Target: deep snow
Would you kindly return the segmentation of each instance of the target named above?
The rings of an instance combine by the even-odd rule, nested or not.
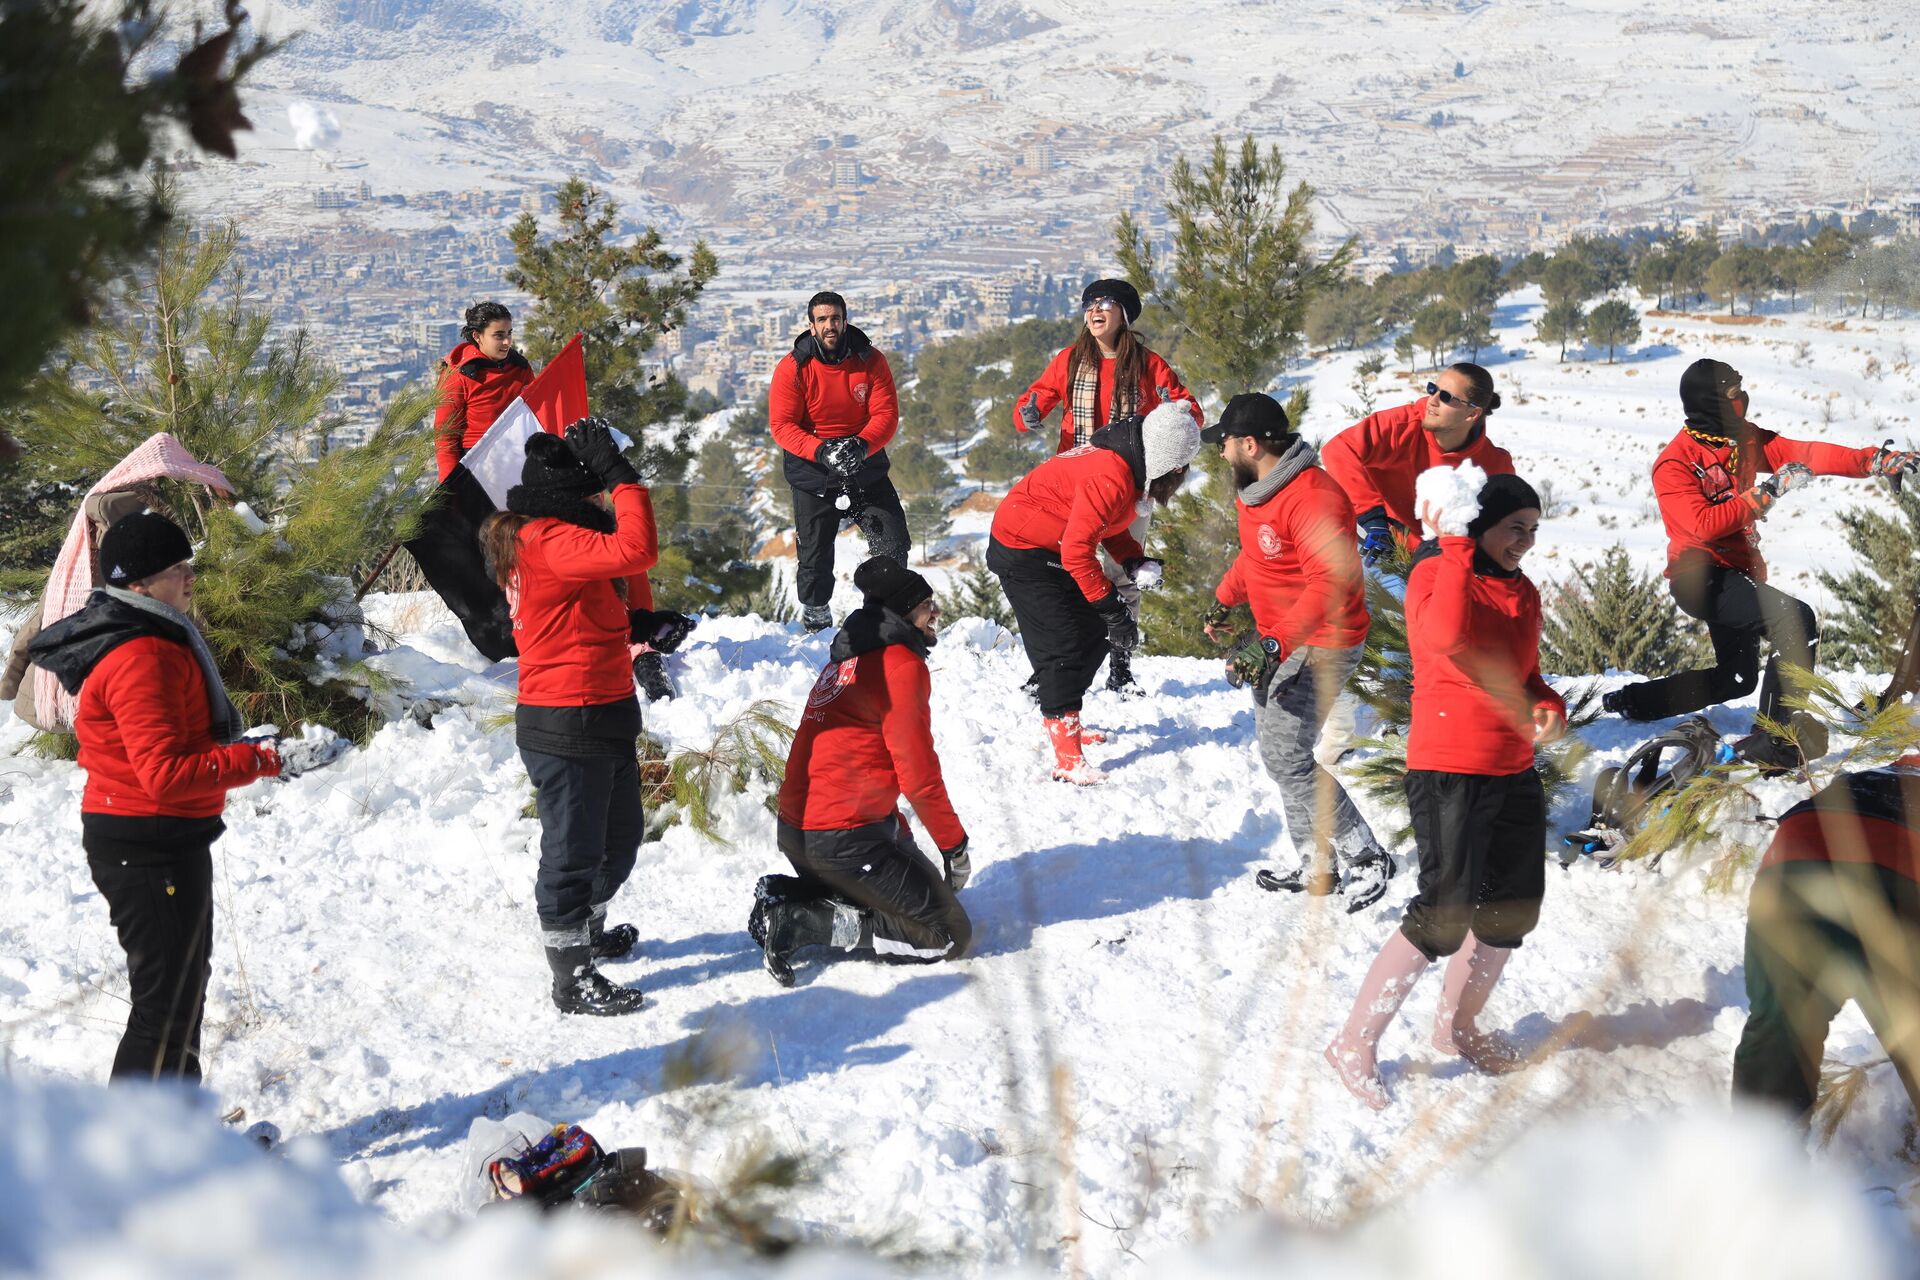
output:
[[[403,718],[328,771],[236,792],[216,855],[216,946],[207,1038],[212,1108],[147,1120],[137,1099],[39,1081],[102,1079],[124,1014],[124,963],[78,849],[78,769],[22,755],[0,762],[0,999],[14,1084],[0,1087],[16,1182],[125,1164],[146,1174],[70,1204],[50,1190],[0,1235],[0,1265],[69,1273],[109,1258],[140,1274],[243,1271],[232,1239],[193,1231],[199,1211],[232,1222],[289,1273],[366,1273],[430,1253],[479,1275],[540,1254],[531,1229],[490,1224],[437,1245],[379,1220],[440,1233],[461,1202],[461,1143],[474,1116],[520,1110],[581,1122],[612,1145],[647,1145],[659,1163],[712,1176],[756,1138],[817,1156],[820,1178],[785,1207],[814,1237],[877,1240],[973,1271],[1030,1257],[1099,1274],[1248,1269],[1282,1256],[1352,1276],[1466,1248],[1508,1274],[1917,1275],[1911,1109],[1884,1067],[1810,1174],[1766,1121],[1722,1121],[1731,1054],[1744,1014],[1740,943],[1745,896],[1708,891],[1701,867],[1551,870],[1543,918],[1494,998],[1488,1018],[1552,1052],[1527,1073],[1492,1081],[1436,1056],[1425,1042],[1439,981],[1430,974],[1381,1051],[1397,1105],[1375,1117],[1349,1099],[1317,1055],[1414,885],[1406,865],[1378,909],[1349,918],[1327,903],[1260,893],[1249,874],[1286,847],[1278,797],[1252,752],[1251,706],[1210,661],[1141,659],[1145,701],[1091,700],[1107,784],[1087,790],[1049,783],[1017,642],[983,623],[956,624],[932,655],[936,741],[974,850],[975,955],[950,966],[810,965],[792,992],[772,985],[743,931],[754,878],[779,866],[761,789],[722,803],[723,848],[680,825],[647,846],[614,914],[640,926],[640,953],[609,972],[648,991],[648,1009],[621,1021],[564,1020],[550,1008],[530,903],[536,829],[508,724],[511,667],[488,671],[430,598],[387,596],[371,612],[398,640],[381,662],[444,705],[427,725]],[[1796,434],[1867,443],[1907,430],[1909,325],[1829,328],[1804,315],[1754,327],[1651,319],[1653,350],[1619,367],[1502,358],[1498,439],[1578,508],[1546,522],[1534,565],[1547,579],[1617,537],[1645,564],[1660,556],[1643,469],[1671,430],[1677,373],[1695,354],[1726,354],[1750,376],[1762,420]],[[699,747],[756,699],[798,707],[826,654],[826,640],[749,618],[707,621],[671,665],[686,696],[647,715],[674,748]],[[1831,515],[1873,487],[1828,479],[1784,499],[1766,531],[1780,579],[1843,560]],[[1396,1205],[1360,1237],[1230,1239],[1174,1262],[1163,1254],[1232,1225],[1255,1203],[1312,1227]],[[293,1138],[285,1169],[209,1131],[233,1107]],[[1332,429],[1351,357],[1317,364],[1311,435]],[[38,1155],[35,1125],[72,1123],[83,1137],[71,1169]],[[1857,1063],[1881,1056],[1862,1019],[1847,1010],[1828,1051]],[[1621,758],[1647,731],[1601,723],[1590,770]],[[1502,309],[1506,349],[1524,351],[1525,298]],[[601,1247],[578,1226],[537,1267]],[[1559,830],[1586,817],[1577,795],[1555,809]],[[1723,732],[1744,732],[1750,709],[1716,711]],[[1763,790],[1771,813],[1799,794],[1784,781]],[[1844,410],[1830,426],[1815,407],[1831,386]],[[0,751],[19,746],[25,728],[2,719]],[[1362,799],[1383,837],[1400,822]],[[327,1167],[373,1215],[348,1206]]]

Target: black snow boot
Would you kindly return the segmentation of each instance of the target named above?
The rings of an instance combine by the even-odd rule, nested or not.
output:
[[[595,909],[589,917],[588,926],[592,956],[596,959],[616,960],[626,958],[638,943],[638,929],[630,923],[623,923],[608,927],[605,923],[605,905]]]
[[[554,976],[553,997],[555,1005],[562,1013],[598,1016],[617,1016],[637,1011],[643,1004],[643,993],[638,988],[617,986],[608,981],[594,966],[591,946],[547,947],[547,957]]]
[[[871,945],[871,915],[847,902],[826,898],[797,900],[777,899],[767,903],[762,920],[764,968],[784,988],[794,985],[793,955],[807,946],[831,946],[841,950],[856,950]]]
[[[677,697],[677,691],[664,665],[664,656],[656,652],[645,652],[634,658],[632,668],[635,681],[650,703]]]
[[[1130,651],[1115,648],[1111,650],[1108,667],[1107,689],[1130,697],[1142,697],[1146,693],[1137,683],[1132,673]]]

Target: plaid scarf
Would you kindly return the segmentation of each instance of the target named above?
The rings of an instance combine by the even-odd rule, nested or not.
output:
[[[1108,361],[1085,362],[1074,369],[1069,388],[1069,406],[1071,418],[1067,448],[1073,448],[1102,424],[1097,416],[1099,375],[1101,368]],[[1136,413],[1139,395],[1137,386],[1122,386],[1120,379],[1116,377],[1109,414],[1105,421],[1109,423]]]

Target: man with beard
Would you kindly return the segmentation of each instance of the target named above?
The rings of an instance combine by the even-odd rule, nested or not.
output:
[[[809,632],[833,626],[829,604],[833,592],[834,543],[844,521],[853,521],[866,541],[869,554],[905,562],[910,543],[903,507],[888,474],[890,464],[884,450],[898,428],[898,402],[890,366],[861,330],[848,324],[846,302],[837,292],[816,293],[807,305],[809,326],[775,368],[769,392],[770,431],[784,453],[784,475],[791,486],[797,545],[796,590]]]
[[[1354,912],[1381,898],[1395,866],[1339,782],[1314,760],[1314,743],[1340,691],[1360,661],[1369,623],[1360,561],[1352,540],[1353,512],[1339,486],[1316,464],[1313,447],[1294,433],[1283,408],[1270,395],[1235,395],[1216,425],[1201,433],[1203,441],[1219,444],[1236,488],[1240,551],[1216,589],[1216,602],[1205,618],[1205,632],[1217,644],[1233,644],[1229,613],[1237,604],[1250,603],[1256,630],[1241,639],[1229,661],[1229,678],[1252,688],[1258,745],[1263,765],[1279,787],[1295,860],[1290,870],[1259,872],[1258,883],[1267,890],[1328,892],[1338,886]]]

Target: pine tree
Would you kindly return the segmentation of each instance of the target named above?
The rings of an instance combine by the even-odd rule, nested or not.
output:
[[[1579,567],[1571,578],[1550,594],[1545,606],[1539,654],[1544,669],[1566,676],[1599,675],[1611,670],[1658,677],[1683,668],[1696,656],[1696,628],[1679,611],[1660,576],[1636,572],[1623,544],[1608,546],[1598,560]]]
[[[1501,291],[1501,272],[1499,260],[1491,255],[1480,255],[1458,263],[1447,272],[1443,288],[1445,301],[1459,313],[1461,320],[1460,344],[1469,351],[1469,360],[1477,361],[1481,350],[1493,344],[1492,319]]]
[[[339,382],[299,333],[284,343],[268,337],[268,316],[244,306],[244,281],[233,267],[238,235],[230,224],[203,233],[177,221],[147,264],[113,284],[105,319],[87,332],[30,388],[17,421],[35,474],[68,487],[63,529],[76,496],[153,432],[166,431],[197,457],[222,469],[240,498],[275,527],[259,537],[199,487],[157,482],[150,497],[199,541],[195,605],[230,692],[245,717],[289,726],[310,718],[356,734],[371,727],[386,683],[360,665],[353,577],[387,545],[409,535],[432,462],[432,433],[422,424],[436,393],[423,385],[397,395],[363,447],[321,448],[340,423],[323,409]],[[106,394],[83,390],[85,381],[105,382]]]
[[[1008,630],[1017,630],[1016,619],[996,577],[978,556],[969,556],[967,567],[955,578],[952,590],[936,596],[943,622],[972,617],[984,618]]]
[[[1888,671],[1899,656],[1920,598],[1920,490],[1910,486],[1877,505],[1850,508],[1839,516],[1842,535],[1860,563],[1843,574],[1820,570],[1816,577],[1839,603],[1821,619],[1822,657],[1842,664],[1858,662],[1871,671]]]
[[[246,14],[232,2],[212,32],[196,30],[191,45],[154,0],[94,4],[79,0],[43,0],[0,7],[0,157],[0,199],[6,234],[0,237],[0,278],[8,283],[8,303],[0,312],[0,406],[13,401],[61,343],[91,320],[116,279],[160,243],[168,232],[169,210],[164,197],[136,179],[181,125],[199,149],[233,158],[235,132],[251,128],[241,111],[236,87],[251,67],[278,47],[241,31]]]
[[[952,533],[952,522],[946,498],[937,494],[923,494],[907,500],[904,507],[908,527],[919,550],[921,564],[931,560],[933,549]]]
[[[1641,337],[1641,326],[1639,317],[1630,304],[1623,300],[1615,299],[1600,303],[1587,315],[1584,325],[1585,336],[1592,345],[1606,347],[1609,363],[1613,363],[1615,352],[1619,347],[1629,346]]]
[[[1444,302],[1434,302],[1425,306],[1415,315],[1411,332],[1415,344],[1429,353],[1430,367],[1438,368],[1464,335],[1464,321],[1458,309]]]
[[[1536,338],[1544,343],[1557,344],[1560,362],[1564,362],[1568,343],[1585,335],[1586,319],[1578,302],[1568,300],[1550,304],[1544,310],[1536,325]]]

